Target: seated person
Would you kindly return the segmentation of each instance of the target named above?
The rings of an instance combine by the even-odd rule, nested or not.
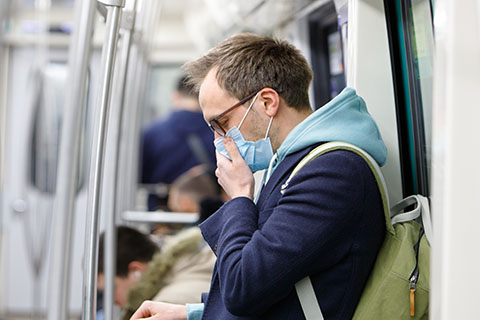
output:
[[[117,246],[117,255],[114,299],[114,303],[123,309],[126,320],[145,299],[181,303],[192,299],[199,300],[200,293],[209,289],[211,275],[215,261],[215,257],[204,243],[198,227],[189,228],[179,233],[173,237],[165,244],[160,252],[157,246],[147,235],[126,226],[120,226],[117,230],[118,239]],[[103,258],[104,252],[104,233],[100,237],[99,254],[98,291],[104,290]]]
[[[216,259],[214,254],[204,241],[199,228],[195,226],[184,230],[166,240],[161,252],[154,256],[147,272],[129,294],[129,300],[124,319],[128,319],[144,300],[150,300],[174,303],[186,303],[190,301],[200,302],[202,292],[209,291],[211,276]],[[200,212],[200,218],[197,223],[201,222],[217,210],[223,202],[217,198],[219,188],[212,176],[209,175],[205,166],[201,165],[192,168],[175,180],[170,189],[168,205],[171,210],[177,212],[191,213]]]
[[[128,248],[132,256],[136,251],[140,251],[143,245],[150,246],[146,242],[138,241],[149,237],[135,230],[125,227],[118,227],[118,236],[117,275],[115,281],[115,303],[124,309],[124,318],[128,319],[145,299],[175,303],[184,303],[194,301],[200,302],[200,297],[202,292],[208,291],[215,260],[215,256],[205,243],[198,227],[192,227],[184,230],[167,240],[160,251],[148,260],[141,260],[125,259],[123,248]],[[205,217],[216,211],[221,204],[218,200],[212,202],[212,196],[216,195],[218,190],[214,180],[200,166],[191,169],[172,184],[171,191],[173,196],[169,202],[173,209],[179,212],[202,212],[200,216]],[[100,240],[99,290],[103,288],[103,234]],[[128,238],[122,235],[127,232],[136,234],[135,247],[122,241]],[[127,269],[126,273],[119,277],[118,271]],[[201,208],[200,203],[209,203]],[[119,267],[119,263],[124,263]]]
[[[141,182],[149,186],[151,192],[148,199],[148,207],[150,211],[157,210],[163,210],[166,200],[163,194],[157,194],[151,184],[171,184],[180,176],[196,165],[203,164],[209,167],[212,172],[214,171],[215,157],[215,149],[212,143],[213,135],[203,117],[198,100],[198,95],[192,86],[185,81],[186,77],[181,77],[178,82],[176,89],[172,95],[172,111],[167,118],[158,120],[149,125],[142,133]]]
[[[199,224],[205,220],[222,205],[224,201],[220,195],[220,188],[213,177],[209,174],[208,167],[204,165],[199,165],[190,169],[175,180],[169,187],[168,204],[169,211],[183,213],[199,213],[199,219],[196,224]],[[153,234],[168,238],[170,234],[178,232],[185,225],[160,224],[156,224],[153,228]]]
[[[120,225],[117,229],[117,246],[116,269],[115,284],[114,303],[122,308],[126,305],[128,292],[140,279],[142,275],[147,269],[148,264],[159,250],[158,246],[151,240],[149,236],[140,232],[135,229]],[[104,284],[104,245],[105,241],[104,237],[104,233],[100,234],[99,249],[98,272],[98,290],[103,292]]]

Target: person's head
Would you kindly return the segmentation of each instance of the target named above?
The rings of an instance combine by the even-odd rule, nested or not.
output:
[[[271,118],[275,118],[272,123],[269,136],[274,150],[278,148],[290,131],[311,112],[308,91],[312,78],[312,72],[306,60],[299,51],[290,43],[265,36],[250,34],[239,34],[225,40],[196,60],[185,64],[184,68],[190,76],[190,82],[194,84],[199,91],[199,100],[205,118],[215,129],[215,137],[219,137],[234,126],[238,127],[255,95],[255,101],[248,115],[242,125],[241,131],[246,140],[256,141],[264,137]],[[226,111],[240,102],[244,102],[232,109],[218,119],[218,115]],[[211,119],[217,119],[213,124]]]
[[[116,265],[115,288],[115,304],[124,307],[127,301],[128,292],[140,279],[142,275],[147,269],[148,264],[154,255],[159,249],[155,243],[147,235],[140,232],[135,229],[120,225],[117,229],[117,250]],[[98,286],[99,290],[103,290],[104,286],[104,261],[103,263],[105,241],[103,232],[100,237],[99,249],[98,280]]]
[[[171,210],[177,212],[183,212],[196,213],[200,212],[200,202],[206,198],[217,196],[219,193],[219,188],[212,176],[207,171],[205,166],[200,165],[190,169],[175,180],[170,187],[168,205]]]
[[[189,82],[187,76],[182,76],[178,81],[175,90],[172,95],[172,101],[174,109],[181,109],[193,111],[200,111],[200,106],[198,100],[198,93],[194,85]]]

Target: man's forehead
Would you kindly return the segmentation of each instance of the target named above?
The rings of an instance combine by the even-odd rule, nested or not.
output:
[[[210,97],[213,93],[213,95],[218,94],[219,89],[221,89],[217,81],[216,76],[216,69],[211,69],[207,74],[203,80],[200,86],[199,91],[199,98],[203,100],[212,98]]]

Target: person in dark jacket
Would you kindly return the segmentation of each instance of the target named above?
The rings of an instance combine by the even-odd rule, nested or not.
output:
[[[198,101],[198,95],[186,81],[185,76],[178,80],[177,87],[172,97],[173,107],[172,113],[165,119],[157,121],[146,128],[143,133],[142,152],[142,163],[141,180],[143,184],[170,184],[183,173],[195,166],[203,164],[209,167],[213,166],[215,162],[215,150],[212,141],[213,135],[204,121]],[[156,210],[163,204],[162,199],[151,194],[148,200],[148,210]]]
[[[146,302],[137,310],[132,319],[148,318],[153,320],[170,319],[274,319],[291,320],[306,319],[294,285],[306,277],[310,277],[314,292],[313,301],[317,302],[325,319],[351,319],[384,237],[385,224],[381,198],[375,179],[366,162],[359,156],[349,151],[339,150],[327,153],[306,164],[287,185],[286,181],[297,164],[315,147],[329,141],[343,141],[356,145],[367,152],[382,166],[386,160],[386,149],[377,126],[367,111],[365,101],[349,87],[327,104],[313,113],[309,103],[308,90],[312,77],[311,69],[299,51],[288,42],[251,34],[239,34],[223,41],[204,56],[185,65],[193,82],[199,86],[201,107],[205,118],[215,132],[217,155],[216,177],[231,199],[200,226],[203,236],[217,257],[209,293],[203,294],[203,304],[180,305]],[[254,178],[252,172],[266,168],[259,194],[254,195]]]

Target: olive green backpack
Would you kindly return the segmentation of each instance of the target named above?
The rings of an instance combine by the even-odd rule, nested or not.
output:
[[[428,319],[430,256],[431,225],[428,199],[419,195],[410,196],[404,199],[390,209],[387,189],[383,175],[376,161],[365,151],[353,145],[343,142],[330,142],[321,145],[310,152],[295,168],[287,181],[286,186],[290,182],[291,178],[308,162],[323,154],[336,150],[347,150],[355,153],[362,157],[373,172],[381,194],[385,216],[386,228],[385,238],[354,314],[353,320],[377,320]],[[323,316],[311,282],[310,277],[306,277],[295,285],[306,320],[324,320]],[[403,212],[408,208],[413,208],[409,212]]]

